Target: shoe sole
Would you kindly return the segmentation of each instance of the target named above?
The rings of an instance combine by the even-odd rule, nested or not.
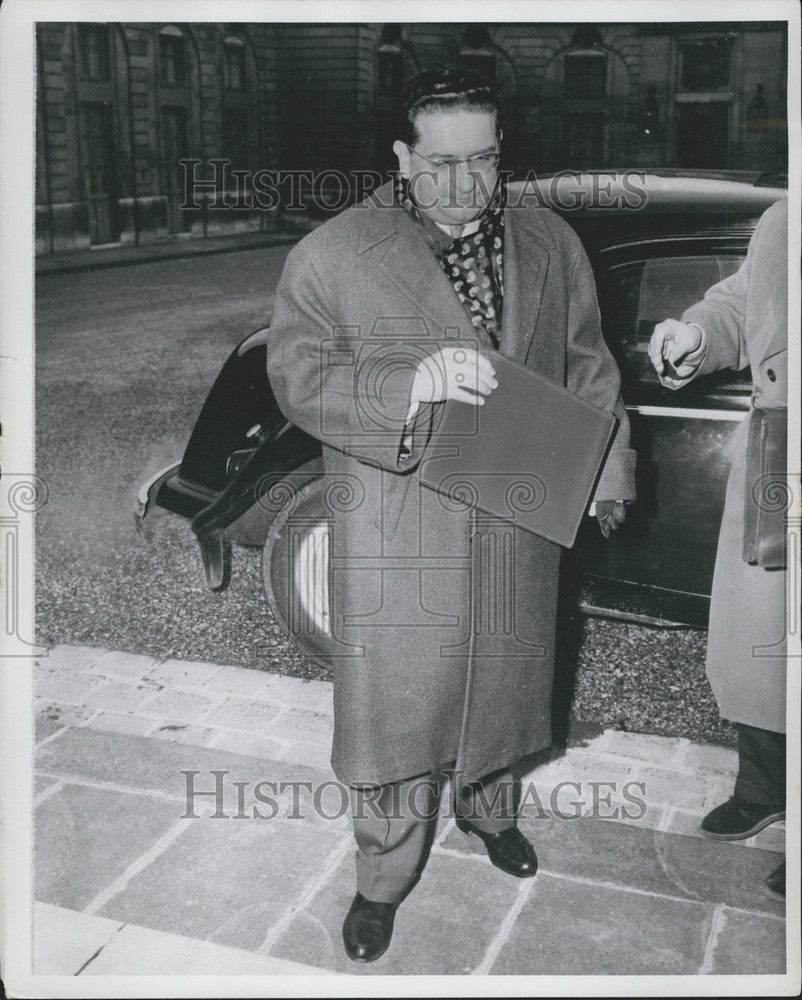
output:
[[[763,894],[770,899],[776,900],[784,904],[786,902],[786,898],[785,894],[774,890],[765,884],[762,888]]]
[[[766,817],[748,830],[738,833],[731,834],[708,832],[702,828],[702,832],[706,838],[721,841],[734,841],[747,839],[755,835],[768,826],[780,821],[785,820],[785,811],[779,813],[770,815]]]

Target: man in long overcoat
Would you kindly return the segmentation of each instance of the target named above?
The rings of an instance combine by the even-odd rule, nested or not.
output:
[[[760,499],[761,483],[747,480],[747,450],[749,419],[742,422],[732,440],[731,463],[714,573],[706,661],[707,674],[723,717],[736,723],[739,746],[739,771],[732,797],[705,816],[701,829],[714,839],[733,840],[748,838],[770,823],[785,818],[787,570],[749,563],[743,558],[746,505]],[[737,272],[709,289],[702,300],[684,312],[680,321],[668,320],[656,326],[650,344],[650,356],[663,384],[675,390],[695,378],[723,369],[751,367],[753,382],[753,408],[787,410],[787,365],[788,215],[786,199],[781,199],[764,213],[751,240],[746,258]],[[783,865],[769,880],[769,887],[784,893]],[[676,376],[667,374],[666,359],[675,366]]]
[[[343,928],[346,952],[357,961],[375,960],[389,944],[397,904],[421,870],[438,807],[434,771],[452,766],[461,828],[481,837],[494,864],[519,878],[534,875],[538,863],[533,848],[514,824],[508,766],[549,743],[560,547],[422,486],[418,473],[432,425],[445,399],[478,408],[498,384],[491,359],[498,350],[617,416],[619,424],[594,497],[604,534],[623,520],[623,502],[634,498],[634,460],[616,366],[602,339],[592,270],[572,229],[545,208],[502,204],[497,184],[500,134],[496,93],[481,76],[454,70],[422,73],[404,87],[404,125],[395,146],[400,178],[306,236],[290,253],[278,288],[268,344],[268,376],[287,419],[322,440],[330,527],[330,599],[335,725],[332,763],[336,776],[351,787],[358,889]],[[521,426],[521,437],[548,433],[548,428]]]

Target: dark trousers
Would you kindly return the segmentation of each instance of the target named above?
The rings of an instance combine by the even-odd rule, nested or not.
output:
[[[397,902],[405,895],[422,870],[436,830],[443,777],[434,773],[382,786],[351,789],[351,806],[354,835],[357,843],[356,861],[357,889],[365,898],[378,902]],[[509,772],[501,771],[471,785],[462,785],[454,778],[454,811],[483,832],[497,833],[514,825],[513,779]]]
[[[785,809],[786,783],[785,765],[786,749],[786,735],[737,723],[739,760],[739,769],[734,791],[735,795],[745,801]]]

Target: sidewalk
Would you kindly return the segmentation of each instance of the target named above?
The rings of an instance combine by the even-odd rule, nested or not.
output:
[[[280,230],[269,232],[246,232],[199,238],[182,237],[145,243],[141,245],[127,244],[118,244],[78,250],[57,252],[52,255],[38,255],[35,259],[35,274],[72,273],[139,263],[150,263],[163,260],[184,258],[202,255],[234,252],[295,243],[313,227],[299,219],[296,223],[289,219]]]
[[[341,944],[341,924],[354,890],[353,846],[343,802],[328,763],[332,726],[331,685],[228,666],[154,659],[85,647],[57,646],[37,666],[35,974],[309,973],[390,974],[778,974],[785,971],[785,905],[764,895],[762,881],[782,859],[784,825],[771,826],[747,842],[716,843],[697,834],[705,811],[728,797],[734,778],[736,752],[679,739],[606,731],[522,771],[522,788],[531,790],[520,825],[536,846],[542,867],[534,879],[517,881],[491,866],[477,838],[460,834],[451,819],[443,820],[420,884],[398,910],[392,948],[377,962],[364,966],[348,962]]]

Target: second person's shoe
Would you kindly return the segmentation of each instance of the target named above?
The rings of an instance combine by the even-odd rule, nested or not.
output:
[[[784,807],[748,802],[734,795],[726,802],[715,808],[704,817],[701,824],[702,831],[710,838],[723,841],[746,839],[752,836],[770,824],[786,819]]]

